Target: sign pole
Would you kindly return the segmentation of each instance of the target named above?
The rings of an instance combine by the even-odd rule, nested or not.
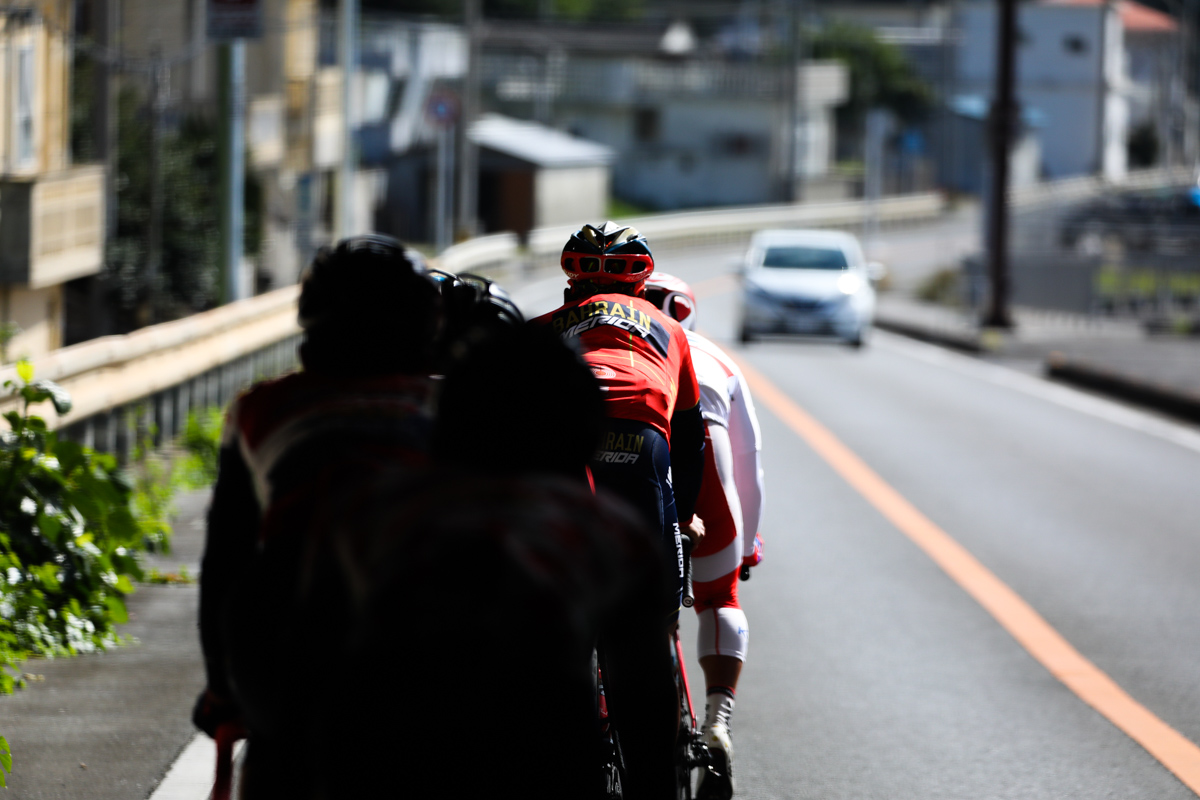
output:
[[[242,275],[244,220],[245,145],[244,140],[245,88],[245,46],[243,40],[236,39],[220,45],[219,62],[220,90],[220,141],[219,160],[221,177],[220,186],[220,261],[223,277],[222,286],[224,303],[243,299],[244,281]]]
[[[336,231],[337,238],[343,238],[356,233],[354,179],[356,150],[354,136],[354,119],[355,105],[353,101],[354,76],[357,65],[358,0],[341,0],[339,8],[339,48],[342,73],[342,93],[341,102],[342,124],[342,152],[338,179]]]
[[[243,262],[244,222],[246,67],[245,39],[262,37],[262,13],[261,0],[208,0],[207,32],[209,39],[219,42],[218,57],[218,161],[220,174],[219,193],[220,236],[219,241],[219,263],[222,274],[222,299],[226,304],[246,297],[247,282],[242,274]]]

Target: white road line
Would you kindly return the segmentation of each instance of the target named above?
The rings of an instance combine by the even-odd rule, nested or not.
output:
[[[197,733],[172,765],[163,780],[151,795],[149,800],[210,800],[215,776],[216,748],[215,742],[203,733]],[[243,742],[239,742],[235,747],[234,791],[231,796],[237,797],[237,783],[240,772],[240,759]]]
[[[1022,373],[1011,368],[989,363],[939,347],[876,329],[872,332],[873,342],[906,356],[1025,394],[1171,443],[1200,454],[1200,433],[1189,427],[1068,387]]]

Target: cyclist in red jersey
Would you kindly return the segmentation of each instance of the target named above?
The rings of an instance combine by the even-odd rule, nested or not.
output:
[[[549,327],[577,348],[601,385],[607,414],[598,447],[589,465],[598,486],[615,492],[632,505],[660,535],[672,569],[673,597],[663,613],[673,623],[678,614],[683,572],[680,524],[691,526],[703,470],[704,428],[699,406],[699,389],[686,336],[679,324],[644,299],[644,285],[655,265],[646,240],[633,228],[609,221],[601,227],[586,225],[570,237],[563,250],[560,263],[569,280],[564,306],[532,321]],[[677,707],[669,648],[637,647],[622,641],[622,631],[612,629],[602,636],[603,648],[611,662],[605,671],[610,709],[623,738],[629,770],[629,786],[632,797],[669,797],[674,790],[673,748]]]

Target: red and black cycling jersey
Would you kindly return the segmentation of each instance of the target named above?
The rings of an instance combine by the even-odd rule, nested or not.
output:
[[[577,339],[584,359],[591,367],[604,392],[609,416],[643,422],[654,427],[670,440],[672,418],[677,410],[691,409],[699,403],[699,386],[692,364],[689,343],[680,325],[644,299],[617,293],[604,293],[567,303],[557,310],[532,320],[534,324],[548,325],[565,339]]]

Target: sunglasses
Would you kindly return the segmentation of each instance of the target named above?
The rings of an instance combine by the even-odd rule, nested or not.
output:
[[[623,274],[633,274],[642,272],[649,268],[650,262],[643,258],[632,258],[625,256],[581,256],[577,257],[563,256],[561,265],[569,271],[575,272],[575,261],[578,260],[578,273],[602,273],[618,275]]]

